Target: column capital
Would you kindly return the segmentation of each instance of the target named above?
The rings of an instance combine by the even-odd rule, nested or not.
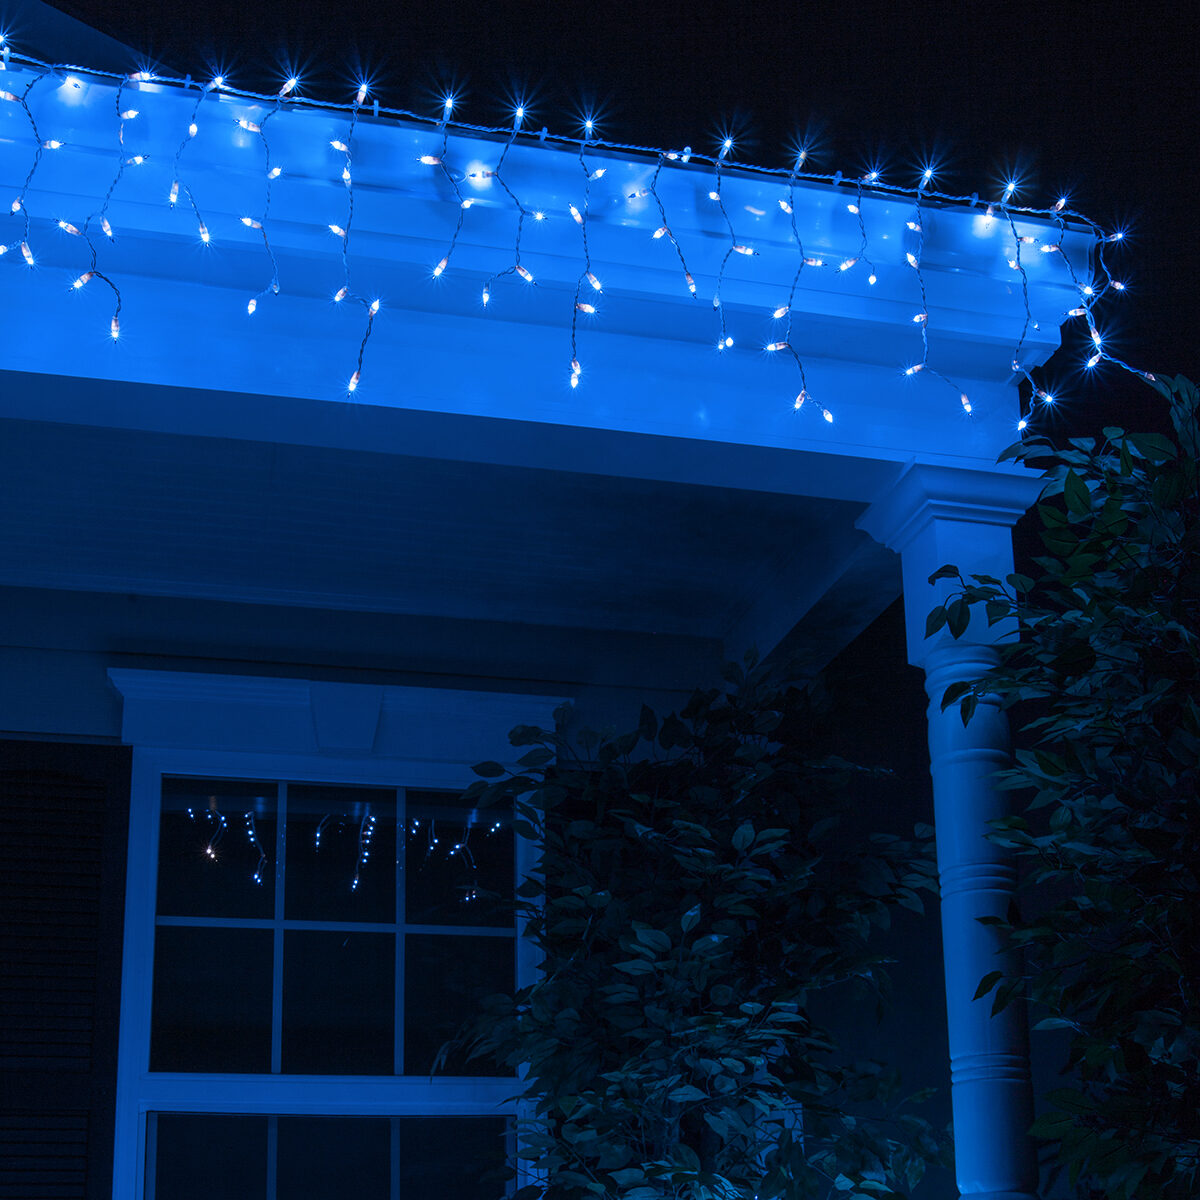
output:
[[[909,662],[924,667],[931,651],[955,645],[947,630],[927,640],[924,626],[929,611],[948,597],[954,587],[945,580],[931,587],[927,578],[945,564],[956,564],[965,575],[980,573],[1002,578],[1012,571],[1011,528],[1040,493],[1045,481],[1028,471],[1012,466],[976,467],[911,461],[883,494],[877,497],[857,521],[857,525],[876,540],[901,554]],[[988,628],[981,617],[957,645],[961,656],[969,643],[990,644],[998,640],[1003,631]]]

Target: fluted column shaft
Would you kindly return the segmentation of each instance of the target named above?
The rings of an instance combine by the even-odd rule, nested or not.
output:
[[[994,648],[953,642],[930,653],[925,663],[931,767],[933,783],[949,1035],[957,1183],[962,1196],[984,1200],[1035,1200],[1038,1170],[1027,1132],[1033,1121],[1027,1031],[1023,1006],[1016,1002],[992,1016],[993,994],[973,999],[982,977],[998,969],[1010,976],[1020,969],[1012,954],[1002,950],[1001,936],[992,928],[978,923],[981,916],[1005,917],[1015,884],[1015,868],[1006,853],[987,839],[988,824],[1008,811],[1004,795],[996,789],[995,772],[1010,763],[1008,719],[996,702],[983,699],[965,728],[957,704],[941,711],[941,697],[951,682],[979,679],[996,663]]]

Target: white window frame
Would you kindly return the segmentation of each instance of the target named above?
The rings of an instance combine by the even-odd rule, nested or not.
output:
[[[163,775],[409,788],[423,790],[461,790],[476,778],[470,767],[481,760],[512,757],[506,732],[518,723],[553,727],[553,711],[563,699],[538,695],[317,682],[305,680],[112,669],[108,677],[123,697],[122,739],[133,746],[116,1104],[113,1192],[114,1200],[143,1200],[148,1112],[174,1112],[344,1116],[495,1116],[515,1113],[512,1078],[472,1077],[283,1075],[150,1072],[150,1047],[159,823]],[[536,962],[517,928],[516,977],[518,987],[531,980]],[[531,868],[532,846],[516,839],[517,880]]]

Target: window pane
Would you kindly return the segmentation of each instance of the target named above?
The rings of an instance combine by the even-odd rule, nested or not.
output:
[[[263,1200],[266,1194],[267,1172],[267,1116],[220,1116],[181,1114],[157,1114],[156,1152],[153,1167],[156,1200]],[[148,1146],[148,1156],[154,1151],[152,1141]]]
[[[157,897],[157,912],[161,915],[271,918],[274,911],[274,870],[276,815],[276,785],[272,783],[176,778],[163,778]]]
[[[372,933],[288,931],[284,934],[282,1070],[287,1073],[316,1074],[392,1074],[394,1069],[394,934]]]
[[[289,785],[287,800],[286,884],[285,916],[290,919],[386,922],[395,921],[395,794],[393,790],[330,786]]]
[[[159,926],[156,931],[150,1069],[159,1071],[220,1072],[269,1072],[272,995],[272,935],[269,930]]]
[[[478,1013],[482,998],[500,992],[511,993],[514,987],[515,963],[515,939],[495,936],[409,934],[405,938],[405,1074],[428,1074],[441,1046],[456,1035],[464,1021]],[[440,1073],[454,1075],[509,1075],[507,1068],[499,1068],[482,1059],[468,1060],[459,1052],[450,1056]]]
[[[456,795],[414,791],[408,793],[405,830],[406,920],[413,924],[442,924],[504,927],[513,925],[514,843],[510,810],[464,808]]]
[[[356,1118],[289,1117],[281,1116],[278,1120],[276,1200],[387,1200],[390,1196],[390,1123],[388,1119]]]
[[[497,1200],[505,1195],[506,1123],[503,1118],[401,1118],[399,1122],[399,1200]]]

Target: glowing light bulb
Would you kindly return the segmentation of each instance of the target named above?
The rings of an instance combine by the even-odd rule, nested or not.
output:
[[[275,180],[282,174],[282,168],[278,166],[274,166],[267,174],[268,180]]]
[[[726,348],[730,348],[734,345],[734,340],[732,336],[726,336],[723,343]]]
[[[928,318],[928,313],[922,312],[915,315],[912,319],[914,323],[922,323],[926,322]]]
[[[209,86],[213,89],[219,89],[225,87],[225,78],[223,75],[219,75],[214,77]]]
[[[733,149],[733,142],[732,138],[726,137],[722,143],[719,158],[723,158]]]
[[[595,314],[597,310],[595,306],[589,303],[581,302],[576,305],[577,310],[590,315]]]
[[[581,374],[581,365],[577,359],[573,359],[571,363],[571,370],[573,375],[577,376]]]
[[[178,181],[173,181],[169,194],[168,202],[172,207],[177,203],[179,192],[179,186]]]
[[[515,124],[519,125],[523,120],[525,116],[525,111],[524,106],[518,105],[515,109],[513,115]]]
[[[815,267],[820,267],[824,265],[824,260],[818,257],[805,257],[803,261],[806,266]]]
[[[1015,181],[1011,180],[1006,183],[1004,194],[1004,201],[1010,199],[1017,189],[1017,185]]]
[[[447,116],[452,113],[456,102],[454,97],[448,94],[443,101],[443,111]]]
[[[1094,289],[1089,285],[1084,285],[1080,290],[1082,295],[1088,296],[1092,296],[1094,293]]]
[[[876,274],[872,273],[868,276],[868,284],[872,286],[876,284],[877,280]]]
[[[1011,270],[1019,270],[1020,266],[1019,262],[1014,258],[1010,258],[1006,261]]]
[[[594,127],[594,123],[592,119],[588,118],[584,123],[585,133],[592,134]]]
[[[1063,196],[1058,199],[1053,207],[1053,211],[1058,212],[1062,211],[1068,202],[1067,196]]]
[[[757,250],[749,246],[738,244],[732,245],[732,250],[737,253],[747,256],[754,256],[758,254]]]
[[[911,221],[906,222],[906,227],[910,230],[916,232],[921,232],[922,228],[920,224],[915,221]]]
[[[257,307],[257,298],[251,298],[247,305],[247,311],[248,315],[253,315]]]
[[[779,199],[778,202],[780,209],[786,214],[792,214],[794,210],[790,204],[785,199]]]
[[[443,257],[435,267],[432,274],[434,278],[439,277],[445,270],[448,264],[448,257]]]
[[[119,115],[121,120],[131,120],[136,118],[139,114],[139,110],[133,109],[129,109],[122,111]]]
[[[242,224],[253,229],[261,229],[262,227],[261,222],[251,217],[244,216],[240,219]]]
[[[2,256],[8,252],[9,246],[2,244],[0,244],[0,256]]]
[[[651,237],[656,240],[661,238],[664,236],[669,235],[669,231],[668,227],[664,225],[655,230]]]
[[[827,409],[822,408],[822,418],[828,423],[832,424],[834,419],[832,413]]]
[[[11,203],[10,212],[15,214],[22,208],[22,200],[18,197]]]
[[[481,299],[484,306],[488,305],[490,298],[490,293],[487,287],[485,287],[482,292]]]
[[[55,150],[62,148],[63,144],[62,142],[56,139],[49,139],[42,143],[44,149]]]
[[[710,190],[708,194],[709,199],[715,201],[719,202],[721,198],[719,192],[714,190]]]
[[[584,221],[583,217],[579,210],[573,204],[568,206],[570,214],[577,224],[583,225]]]
[[[960,396],[960,403],[965,413],[970,414],[973,412],[973,407],[968,397],[964,392]]]
[[[850,269],[857,263],[858,259],[856,258],[847,258],[840,263],[838,269],[843,272]]]
[[[1034,244],[1037,239],[1031,235],[1022,235],[1018,237],[1018,241],[1022,244]]]
[[[261,126],[258,124],[245,118],[241,118],[236,123],[244,130],[254,133],[261,133]]]
[[[905,372],[905,376],[912,376],[920,372],[924,367],[924,363],[916,363],[907,368]]]
[[[361,106],[367,99],[369,89],[367,83],[362,83],[356,91],[355,102],[356,106]]]
[[[114,235],[111,225],[106,217],[101,217],[101,227],[103,232],[109,239],[113,239]]]
[[[527,283],[534,283],[534,279],[531,273],[523,266],[518,263],[515,267],[516,273],[520,275]]]
[[[923,171],[922,178],[922,184],[927,185],[933,179],[933,169],[928,167]]]
[[[278,97],[284,97],[288,95],[295,89],[299,82],[298,78],[292,76],[285,81],[278,93]]]
[[[685,281],[691,294],[695,295],[697,291],[697,286],[693,277],[690,273],[685,273]]]
[[[604,176],[608,168],[602,167],[593,171],[589,176],[589,181],[594,181],[599,179]]]
[[[779,341],[765,345],[764,350],[768,352],[775,352],[784,350],[789,348],[789,344],[785,341]]]
[[[340,226],[335,223],[330,223],[328,227],[332,233],[341,238],[345,238],[347,236],[345,230]]]
[[[1086,361],[1085,365],[1087,369],[1092,369],[1100,362],[1102,357],[1101,353],[1098,352],[1094,354]]]
[[[852,214],[859,214],[860,210],[859,206],[854,203],[848,203],[846,206],[848,212]]]
[[[335,303],[339,303],[347,297],[348,293],[348,288],[344,286],[336,292],[333,298]]]
[[[209,231],[202,220],[199,223],[199,233],[202,243],[209,244],[211,239]]]
[[[420,157],[420,162],[425,165],[441,165],[442,161],[439,156],[427,154]]]
[[[356,369],[350,378],[347,385],[347,392],[352,393],[356,390],[360,379],[360,372]]]
[[[603,288],[601,282],[593,272],[587,271],[585,277],[595,291],[602,292]]]
[[[141,155],[135,155],[125,160],[127,165],[142,165],[146,160],[145,156]]]
[[[87,271],[74,280],[71,286],[74,290],[82,289],[94,276],[94,271]]]
[[[18,102],[18,97],[14,94],[6,90],[0,90],[0,100],[14,102]]]
[[[379,312],[381,305],[380,299],[376,299],[371,302],[368,311],[373,316]]]
[[[773,311],[772,318],[777,320],[782,318],[789,312],[789,305],[782,305]]]
[[[474,202],[474,198],[464,198],[461,203],[461,208],[465,210],[471,208]]]
[[[336,139],[332,139],[329,143],[331,147],[340,152],[344,153],[348,153],[348,146],[340,140]]]
[[[579,374],[572,373],[570,377],[570,386],[573,390],[578,387],[579,379]]]
[[[1123,241],[1125,237],[1125,231],[1117,231],[1105,238],[1105,242],[1112,243]]]
[[[57,223],[60,229],[74,236],[82,236],[81,231],[74,225],[64,220],[60,219]]]
[[[919,268],[919,263],[916,255],[911,252],[906,252],[906,259],[909,265],[915,269]]]
[[[1040,252],[1045,253],[1052,253],[1060,250],[1061,248],[1058,244],[1044,243],[1040,247]]]
[[[802,408],[808,397],[807,391],[802,389],[800,393],[796,396],[793,407],[794,407],[794,411],[798,411]]]
[[[1113,290],[1121,291],[1125,290],[1126,286],[1122,281],[1116,280],[1111,280],[1111,286],[1115,289]]]
[[[344,166],[341,175],[343,182],[348,186],[352,183],[352,178],[349,166]]]
[[[646,188],[640,188],[628,193],[628,200],[635,200],[649,196],[651,193],[650,189]]]
[[[1098,330],[1093,326],[1089,327],[1089,332],[1091,339],[1096,347],[1100,347],[1102,343],[1102,338]]]
[[[1018,422],[1017,427],[1018,431],[1024,431],[1027,427],[1028,423],[1025,418],[1021,418]]]
[[[120,338],[120,325],[118,316],[114,315],[110,324],[110,336],[114,341]]]
[[[538,210],[533,213],[534,220],[539,222],[545,220],[545,212]]]

